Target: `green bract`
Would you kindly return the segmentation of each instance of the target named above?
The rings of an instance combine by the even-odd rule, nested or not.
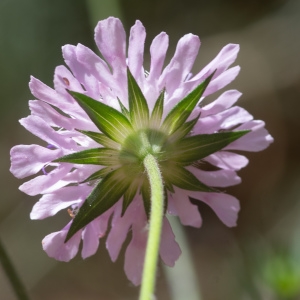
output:
[[[185,167],[197,162],[205,157],[222,149],[232,142],[246,134],[248,131],[227,132],[189,136],[189,134],[198,120],[199,115],[191,121],[187,121],[203,94],[213,75],[210,76],[183,99],[170,111],[163,121],[164,91],[159,95],[151,114],[144,96],[136,81],[128,69],[127,75],[128,81],[128,90],[129,110],[119,100],[121,112],[105,104],[80,93],[68,91],[79,104],[102,133],[78,130],[98,143],[99,147],[82,151],[61,157],[54,162],[99,165],[99,170],[87,178],[83,183],[87,182],[94,183],[95,187],[79,210],[73,221],[66,238],[66,242],[79,230],[110,208],[123,196],[123,215],[137,193],[142,193],[146,214],[149,215],[150,205],[150,191],[148,179],[145,173],[143,161],[147,154],[152,154],[158,162],[164,182],[165,189],[174,192],[173,186],[192,191],[212,192],[216,190],[203,184],[189,171]],[[165,202],[167,202],[167,193],[165,193]]]

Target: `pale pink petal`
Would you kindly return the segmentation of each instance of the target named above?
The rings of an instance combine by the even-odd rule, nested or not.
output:
[[[41,175],[34,178],[29,181],[22,184],[19,188],[21,191],[31,196],[34,196],[45,192],[61,179],[72,169],[72,165],[68,164],[62,164],[48,174],[46,175]]]
[[[191,34],[187,34],[179,40],[176,49],[175,53],[168,66],[164,70],[159,80],[161,89],[165,87],[168,94],[172,94],[178,87],[186,78],[190,72],[195,60],[199,50],[200,44],[199,37]]]
[[[140,86],[143,83],[145,77],[144,74],[143,62],[144,58],[144,46],[146,35],[145,29],[141,22],[140,21],[136,21],[135,25],[131,27],[129,40],[128,51],[128,67],[129,67],[132,74],[135,78]]]
[[[92,187],[85,185],[80,186],[72,186],[64,187],[52,193],[47,194],[43,195],[38,202],[34,205],[32,210],[30,214],[30,219],[43,219],[55,215],[59,211],[68,207],[74,204],[79,203],[85,200],[91,191]]]
[[[247,165],[249,161],[245,156],[238,154],[226,151],[219,151],[215,153],[208,156],[208,157],[204,158],[204,160],[220,168],[227,170],[239,170]]]
[[[201,117],[203,118],[209,115],[212,115],[217,114],[231,107],[239,98],[242,94],[239,91],[235,90],[229,90],[225,92],[214,101],[207,105],[201,108]]]
[[[188,194],[192,197],[205,203],[210,206],[219,218],[226,226],[231,227],[236,226],[236,222],[238,217],[238,213],[240,209],[239,201],[234,197],[230,195],[222,193],[210,193],[196,192],[188,191]]]
[[[235,129],[238,130],[251,130],[251,131],[239,139],[233,142],[224,149],[229,150],[233,150],[231,149],[237,150],[254,151],[254,152],[263,150],[269,146],[274,140],[264,127],[265,123],[259,120],[252,120],[254,121],[247,122]]]
[[[86,226],[83,231],[82,234],[83,245],[81,254],[83,259],[95,254],[99,246],[100,230],[100,222],[99,218],[97,218]]]
[[[214,76],[214,78],[216,78],[226,70],[227,70],[230,65],[235,61],[240,48],[238,44],[229,44],[222,48],[222,49],[214,59],[196,75],[190,80],[193,81],[201,82],[216,70],[217,70]]]
[[[133,284],[137,286],[141,283],[141,278],[143,269],[145,252],[147,241],[148,232],[147,229],[147,220],[145,215],[144,219],[141,214],[138,216],[136,216],[136,220],[132,227],[132,238],[126,250],[125,255],[125,264],[124,266],[125,272],[128,278]]]
[[[53,145],[58,148],[72,149],[76,149],[76,143],[70,138],[66,138],[61,135],[56,131],[40,117],[33,115],[31,115],[27,117],[20,120],[21,125],[23,126],[29,131],[49,144]]]
[[[173,204],[178,214],[180,220],[183,225],[186,225],[196,227],[201,227],[202,223],[202,219],[198,210],[198,208],[196,205],[192,204],[188,196],[189,191],[183,190],[176,187],[174,187],[174,189],[175,193],[171,194],[173,198],[169,199],[169,201],[173,201],[174,204]]]
[[[51,150],[37,145],[19,145],[12,148],[10,152],[11,158],[11,166],[10,170],[15,177],[19,178],[23,178],[34,174],[40,171],[46,164],[55,159],[63,155],[60,149],[55,150]]]
[[[168,36],[164,31],[154,38],[150,47],[151,61],[149,75],[147,79],[150,84],[155,84],[158,80],[161,74],[166,55],[167,50],[168,48],[169,40]]]
[[[52,233],[48,235],[44,238],[42,242],[43,248],[50,258],[52,257],[58,260],[67,262],[74,258],[78,251],[79,246],[81,239],[81,230],[76,233],[67,243],[64,243],[68,230],[70,226],[70,222],[65,228],[60,231]]]
[[[175,236],[169,223],[168,219],[164,216],[163,224],[161,240],[160,249],[160,256],[164,263],[169,266],[172,267],[174,266],[176,261],[179,257],[181,253],[181,252],[180,248],[178,244],[175,240]]]
[[[187,169],[197,177],[200,181],[209,186],[216,187],[225,187],[239,184],[241,182],[241,178],[238,176],[234,170],[227,170],[207,171],[203,171],[194,167],[187,167]]]
[[[45,102],[38,100],[34,100],[29,101],[29,107],[31,111],[32,114],[41,118],[52,127],[61,127],[70,130],[74,129],[74,119],[69,118],[61,114],[51,106]]]

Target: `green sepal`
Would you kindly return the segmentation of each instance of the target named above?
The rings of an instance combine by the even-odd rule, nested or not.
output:
[[[121,112],[122,112],[124,116],[126,116],[127,119],[130,120],[130,114],[128,110],[123,104],[118,97],[119,106],[120,104]]]
[[[127,136],[133,131],[132,127],[129,121],[122,113],[111,107],[99,101],[97,101],[83,94],[76,92],[72,91],[68,91],[88,115],[93,122],[99,129],[99,130],[105,134],[113,140],[118,143],[122,143]]]
[[[147,102],[142,92],[135,79],[132,75],[129,69],[130,68],[127,68],[128,90],[128,94],[129,108],[130,118],[132,125],[135,129],[143,128],[147,126],[149,121],[149,110]]]
[[[192,120],[188,122],[185,123],[172,134],[168,139],[169,142],[173,143],[179,140],[180,139],[184,138],[186,135],[190,133],[197,122],[200,116],[200,114],[198,114],[198,116]]]
[[[105,167],[95,172],[83,181],[80,183],[85,183],[90,182],[95,180],[99,180],[103,178],[116,169],[120,167],[121,166],[108,166],[110,167]]]
[[[121,144],[117,143],[104,134],[103,133],[93,132],[92,131],[76,130],[78,131],[89,137],[95,141],[96,142],[107,148],[119,149]]]
[[[210,134],[205,134],[197,135],[185,138],[180,140],[176,143],[172,144],[172,148],[168,149],[166,152],[168,156],[167,158],[171,160],[175,161],[183,165],[189,165],[196,161],[204,158],[211,154],[221,150],[228,145],[234,141],[240,138],[249,132],[249,129],[244,131],[225,132]]]
[[[150,119],[150,126],[153,128],[159,128],[161,123],[163,113],[164,103],[164,96],[165,90],[163,90],[160,94],[158,98],[155,103]]]
[[[175,106],[173,108],[168,114],[165,119],[162,125],[162,129],[168,134],[174,133],[177,129],[181,127],[188,118],[196,106],[213,76],[215,72],[214,72],[198,86]]]
[[[132,182],[124,194],[123,199],[122,207],[122,211],[121,216],[123,216],[126,210],[131,203],[134,198],[135,194],[136,196],[137,190],[139,185],[138,180],[136,180]]]
[[[143,200],[144,207],[146,214],[148,220],[150,218],[151,202],[151,193],[149,181],[147,177],[146,176],[141,187],[141,192]]]
[[[102,180],[96,186],[80,208],[73,221],[71,225],[67,235],[65,241],[66,242],[78,231],[83,228],[96,218],[105,212],[115,204],[122,196],[127,189],[130,183],[130,180],[125,180],[127,171],[128,168],[122,167],[110,173]]]
[[[177,164],[173,163],[166,162],[161,164],[161,168],[162,174],[164,179],[176,186],[182,189],[194,191],[212,192],[216,192],[216,190],[206,185],[201,182],[189,171],[183,167]]]
[[[54,162],[61,162],[77,164],[90,164],[94,165],[113,166],[119,164],[119,151],[115,150],[116,149],[102,148],[94,148],[82,151],[73,153],[59,158],[53,161]]]

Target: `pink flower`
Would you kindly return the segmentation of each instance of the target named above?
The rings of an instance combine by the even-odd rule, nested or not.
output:
[[[239,71],[239,66],[229,68],[235,60],[239,49],[238,45],[230,44],[224,47],[212,62],[194,76],[190,73],[200,46],[200,39],[190,33],[180,39],[173,58],[163,70],[169,38],[165,32],[155,37],[150,48],[151,59],[150,70],[146,72],[143,67],[144,42],[146,36],[145,29],[139,21],[131,28],[127,56],[125,32],[120,20],[111,17],[99,22],[95,30],[95,40],[103,59],[83,45],[67,45],[62,48],[64,59],[68,67],[58,66],[54,73],[54,90],[32,76],[30,83],[31,92],[38,100],[29,101],[31,115],[19,121],[26,129],[45,141],[45,146],[33,145],[18,145],[11,149],[11,172],[20,179],[35,174],[39,175],[20,186],[20,190],[29,195],[42,195],[31,211],[31,219],[45,219],[63,209],[67,210],[71,219],[64,228],[45,237],[42,246],[49,256],[67,262],[76,255],[82,240],[83,246],[81,254],[83,258],[93,255],[97,250],[100,238],[106,236],[106,246],[113,261],[117,258],[128,231],[132,229],[132,237],[125,254],[125,273],[136,286],[140,283],[147,237],[147,220],[145,194],[138,191],[144,183],[138,180],[142,175],[143,170],[125,174],[120,182],[120,195],[114,195],[115,190],[107,188],[107,195],[117,198],[101,214],[93,216],[87,224],[72,234],[69,240],[65,242],[70,227],[77,213],[94,191],[95,182],[103,181],[120,168],[118,155],[128,147],[127,128],[139,144],[140,140],[135,133],[144,130],[159,132],[170,145],[158,145],[166,154],[160,159],[168,197],[167,213],[178,216],[182,224],[200,228],[202,221],[197,206],[191,203],[190,197],[204,202],[212,208],[226,226],[235,226],[240,202],[234,197],[211,188],[222,188],[238,184],[242,180],[235,172],[247,165],[247,158],[231,150],[258,151],[265,149],[273,140],[264,127],[264,121],[257,121],[241,107],[233,106],[242,94],[235,90],[226,91],[214,101],[204,107],[201,103],[205,97],[221,89],[234,80]],[[85,95],[122,113],[127,127],[115,139],[104,131],[104,144],[100,143],[99,127],[80,101],[80,95]],[[211,151],[200,159],[187,159],[179,150],[190,149],[179,143],[187,137],[214,135],[224,138],[223,132],[233,133],[233,137],[215,151]],[[159,97],[163,97],[162,116],[150,120],[149,113],[141,111],[146,114],[144,127],[138,127],[127,114],[132,112],[128,96],[130,80],[137,83],[147,102],[147,111],[152,112]],[[173,266],[181,253],[167,218],[164,218],[160,255],[165,264]],[[183,122],[181,127],[173,128],[174,120],[169,117],[178,103],[200,87],[202,97],[196,101],[194,107]],[[97,162],[83,162],[86,158],[76,161],[76,153],[92,153],[83,151],[99,150],[99,143],[104,145],[103,159]],[[216,167],[216,171],[205,171],[201,169],[203,161]],[[136,179],[131,198],[125,193]],[[194,122],[189,131],[183,134],[184,129],[190,121]],[[184,178],[192,178],[193,183],[183,182]],[[173,161],[183,163],[178,170]],[[153,152],[156,145],[156,141],[151,144]],[[190,152],[190,156],[195,157],[195,153]],[[97,134],[96,139],[90,132]],[[125,204],[125,198],[131,200]],[[119,137],[124,142],[117,142]]]

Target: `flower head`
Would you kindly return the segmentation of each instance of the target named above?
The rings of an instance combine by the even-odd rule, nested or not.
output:
[[[205,97],[223,88],[237,76],[240,67],[229,68],[236,58],[239,47],[232,44],[225,46],[213,61],[194,76],[190,73],[201,43],[196,35],[188,34],[180,39],[173,58],[163,70],[169,38],[164,32],[154,38],[150,48],[151,60],[149,73],[143,69],[144,40],[146,36],[144,27],[139,21],[131,28],[127,59],[125,31],[120,21],[114,17],[98,22],[95,32],[95,40],[103,59],[82,45],[67,45],[63,47],[63,55],[68,68],[61,66],[56,68],[54,80],[55,89],[51,89],[35,78],[31,79],[30,86],[32,93],[38,100],[30,101],[31,115],[20,121],[25,128],[46,142],[46,146],[30,145],[15,146],[11,151],[12,166],[11,171],[16,177],[21,178],[41,172],[41,174],[20,186],[20,190],[30,195],[43,195],[31,211],[31,219],[41,219],[52,216],[64,208],[69,212],[70,221],[64,228],[45,237],[43,241],[43,248],[50,256],[67,262],[77,254],[81,240],[83,241],[82,257],[86,258],[96,252],[101,237],[107,235],[106,245],[113,262],[117,258],[128,231],[132,229],[132,236],[125,255],[125,272],[134,285],[140,282],[147,236],[147,218],[150,208],[149,184],[142,161],[149,152],[158,161],[165,187],[165,212],[180,217],[181,224],[200,227],[202,222],[197,206],[191,203],[190,197],[206,202],[227,226],[235,226],[239,207],[238,199],[219,190],[241,182],[236,172],[247,164],[247,158],[230,150],[260,151],[272,143],[272,138],[265,129],[263,121],[254,121],[252,116],[242,108],[233,106],[241,94],[235,90],[226,91],[214,101],[207,105],[201,105]],[[168,221],[165,216],[160,247],[160,256],[166,264],[172,266],[181,253]],[[214,171],[204,171],[204,164],[214,165]]]

